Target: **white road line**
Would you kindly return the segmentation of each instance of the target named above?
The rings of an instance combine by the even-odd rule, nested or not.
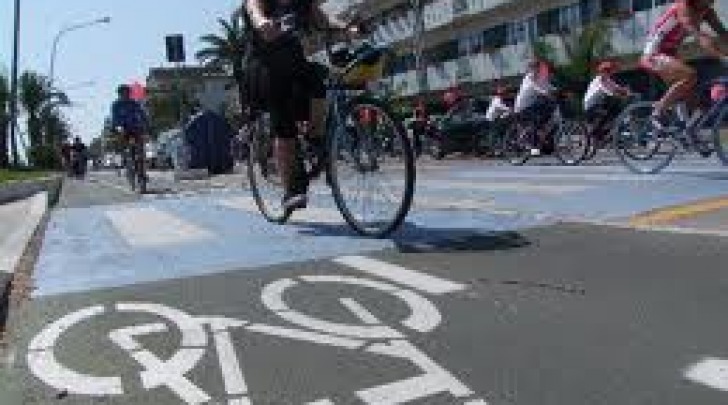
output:
[[[728,360],[716,358],[706,358],[686,370],[684,374],[685,378],[693,382],[722,391],[728,391]]]
[[[248,394],[248,388],[243,375],[243,372],[233,345],[231,334],[227,331],[214,332],[214,340],[217,350],[218,358],[220,365],[225,387],[228,395],[233,396],[243,396]]]
[[[161,323],[153,323],[155,324],[138,325],[114,330],[109,333],[109,339],[121,348],[129,352],[137,351],[142,349],[142,348],[134,337],[148,335],[167,331],[168,329],[166,325]]]
[[[339,300],[344,306],[356,316],[364,323],[368,325],[377,325],[382,324],[375,316],[359,303],[353,299],[349,298],[343,298]]]
[[[435,295],[442,295],[465,290],[467,287],[464,285],[433,276],[407,269],[403,267],[369,258],[358,256],[348,256],[334,259],[334,262],[363,272],[371,275],[390,280],[402,285],[411,287],[420,291]]]
[[[104,306],[95,306],[89,307],[67,315],[49,325],[39,334],[32,340],[29,346],[29,351],[47,350],[51,350],[59,338],[70,328],[84,321],[92,318],[105,312]]]
[[[321,399],[323,400],[319,400],[305,404],[307,405],[334,405],[336,404],[332,401],[328,399]]]
[[[295,329],[267,325],[259,324],[253,324],[244,328],[253,332],[295,340],[326,346],[332,346],[351,350],[358,349],[364,346],[365,342],[360,340],[339,337],[318,333]]]
[[[150,207],[130,207],[118,209],[111,209],[106,212],[106,216],[114,227],[130,246],[137,248],[152,248],[204,241],[214,237],[213,233],[209,231],[163,211]]]

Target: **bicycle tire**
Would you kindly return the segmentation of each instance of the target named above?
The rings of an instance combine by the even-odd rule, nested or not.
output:
[[[672,136],[665,138],[659,138],[659,132],[653,128],[649,117],[641,119],[646,120],[645,128],[639,127],[635,127],[635,121],[630,118],[637,110],[641,109],[651,113],[653,107],[653,103],[648,101],[641,101],[629,105],[619,116],[615,122],[612,131],[612,139],[615,151],[625,167],[636,174],[657,174],[669,166],[676,156],[678,151]],[[631,137],[633,131],[639,131],[636,134],[638,138],[637,143],[641,145],[651,141],[650,148],[644,148],[643,153],[636,154],[627,148],[628,135]],[[644,168],[638,165],[638,162],[646,162],[659,155],[659,149],[664,144],[668,144],[672,145],[672,150],[666,154],[662,154],[664,157],[655,164],[650,165]],[[628,129],[622,127],[628,124],[632,125],[627,133]]]
[[[358,96],[349,101],[338,121],[335,116],[332,120],[334,127],[329,129],[333,133],[329,138],[329,150],[328,171],[332,192],[337,208],[351,228],[362,236],[378,238],[385,238],[395,231],[401,226],[411,209],[416,181],[416,171],[414,155],[411,143],[401,123],[394,119],[394,115],[387,104],[377,99],[364,96]],[[393,133],[383,135],[391,138],[399,148],[397,158],[401,160],[404,166],[404,183],[401,191],[402,195],[392,213],[386,220],[379,220],[368,222],[364,219],[358,218],[348,201],[344,188],[347,184],[341,176],[343,171],[341,166],[348,157],[358,174],[364,176],[367,171],[378,172],[385,166],[378,160],[389,155],[381,151],[374,157],[375,150],[362,151],[362,139],[352,140],[344,137],[344,133],[351,138],[353,132],[359,138],[358,134],[364,131],[342,131],[335,127],[342,125],[342,120],[347,123],[347,118],[351,118],[364,109],[369,109],[377,112],[378,123],[388,122]],[[375,138],[373,143],[371,137],[367,145],[378,145]],[[347,146],[353,149],[347,151]],[[349,144],[344,143],[348,140]]]
[[[728,165],[728,105],[724,102],[723,106],[716,116],[713,126],[713,140],[715,149],[719,159],[723,165]]]
[[[282,208],[281,203],[283,196],[283,186],[280,179],[275,179],[270,170],[274,168],[270,161],[273,157],[272,139],[269,128],[264,122],[264,115],[260,114],[251,130],[248,146],[249,150],[249,157],[247,161],[247,175],[253,198],[259,211],[268,222],[281,225],[287,222],[293,212]],[[269,196],[263,186],[270,186],[273,194]],[[279,189],[276,193],[275,189]]]

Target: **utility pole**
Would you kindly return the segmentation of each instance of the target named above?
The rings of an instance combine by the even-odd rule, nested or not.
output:
[[[20,41],[20,0],[15,0],[14,17],[14,24],[13,49],[11,75],[11,88],[10,111],[10,140],[13,165],[19,165],[19,159],[17,145],[17,132],[18,110],[18,65]],[[5,154],[7,151],[3,151]]]

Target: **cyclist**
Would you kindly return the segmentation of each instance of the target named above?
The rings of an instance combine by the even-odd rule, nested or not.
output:
[[[506,90],[504,87],[500,86],[496,88],[494,97],[492,99],[488,109],[486,113],[486,120],[491,123],[495,122],[495,121],[504,119],[511,115],[513,109],[505,102]]]
[[[547,133],[541,130],[542,125],[547,121],[553,112],[556,106],[554,94],[557,90],[551,83],[551,70],[545,61],[535,60],[528,64],[527,71],[522,81],[515,103],[514,113],[524,117],[533,122],[534,127],[538,129],[540,144],[545,144]],[[534,144],[531,150],[531,155],[538,156],[542,153],[538,144]]]
[[[506,88],[502,86],[498,86],[486,112],[485,118],[488,126],[488,132],[490,139],[491,146],[496,145],[496,140],[500,140],[507,124],[507,119],[513,114],[513,109],[506,101],[507,92]]]
[[[629,88],[621,85],[615,80],[614,75],[619,69],[619,65],[615,62],[611,61],[602,61],[597,68],[597,74],[590,84],[585,95],[583,105],[590,131],[591,132],[614,119],[621,113],[623,106],[623,100],[632,96],[633,94]]]
[[[714,8],[714,0],[678,0],[657,20],[648,37],[641,61],[641,65],[658,76],[670,86],[664,97],[655,104],[652,116],[652,121],[656,128],[663,130],[666,128],[664,113],[671,107],[682,101],[692,101],[691,93],[697,85],[697,72],[678,56],[678,48],[689,35],[695,37],[700,47],[710,55],[720,59],[725,63],[728,59],[728,52],[725,47],[728,37],[726,29],[720,20]],[[709,25],[721,39],[719,39],[703,31],[703,24]]]
[[[111,109],[112,123],[112,127],[115,132],[123,137],[122,141],[125,145],[134,144],[138,146],[136,157],[139,161],[141,172],[146,176],[144,153],[144,137],[149,127],[149,121],[146,112],[140,103],[131,97],[131,87],[127,85],[120,85],[117,89],[118,98],[113,103]]]
[[[358,29],[324,13],[315,0],[244,0],[240,13],[253,28],[249,82],[251,103],[268,111],[270,115],[274,144],[274,153],[285,190],[282,207],[290,211],[306,207],[308,185],[296,158],[297,137],[303,124],[310,121],[310,142],[320,150],[324,138],[325,92],[324,80],[326,72],[324,67],[306,60],[302,36],[316,29],[330,28],[339,29],[349,29],[351,33],[358,34]]]

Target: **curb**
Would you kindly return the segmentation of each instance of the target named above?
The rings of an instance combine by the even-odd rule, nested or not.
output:
[[[12,230],[9,239],[2,245],[0,245],[0,297],[3,299],[0,302],[0,330],[5,320],[3,319],[7,316],[8,302],[10,294],[10,288],[17,271],[20,269],[22,260],[28,249],[29,244],[46,217],[49,209],[49,197],[47,192],[40,192],[25,200],[28,202],[28,208],[22,225],[17,229]]]
[[[52,205],[57,201],[63,181],[63,175],[54,175],[43,178],[34,180],[18,181],[7,183],[0,186],[0,205],[30,198],[35,195],[42,192],[46,192],[48,196],[48,202]]]

